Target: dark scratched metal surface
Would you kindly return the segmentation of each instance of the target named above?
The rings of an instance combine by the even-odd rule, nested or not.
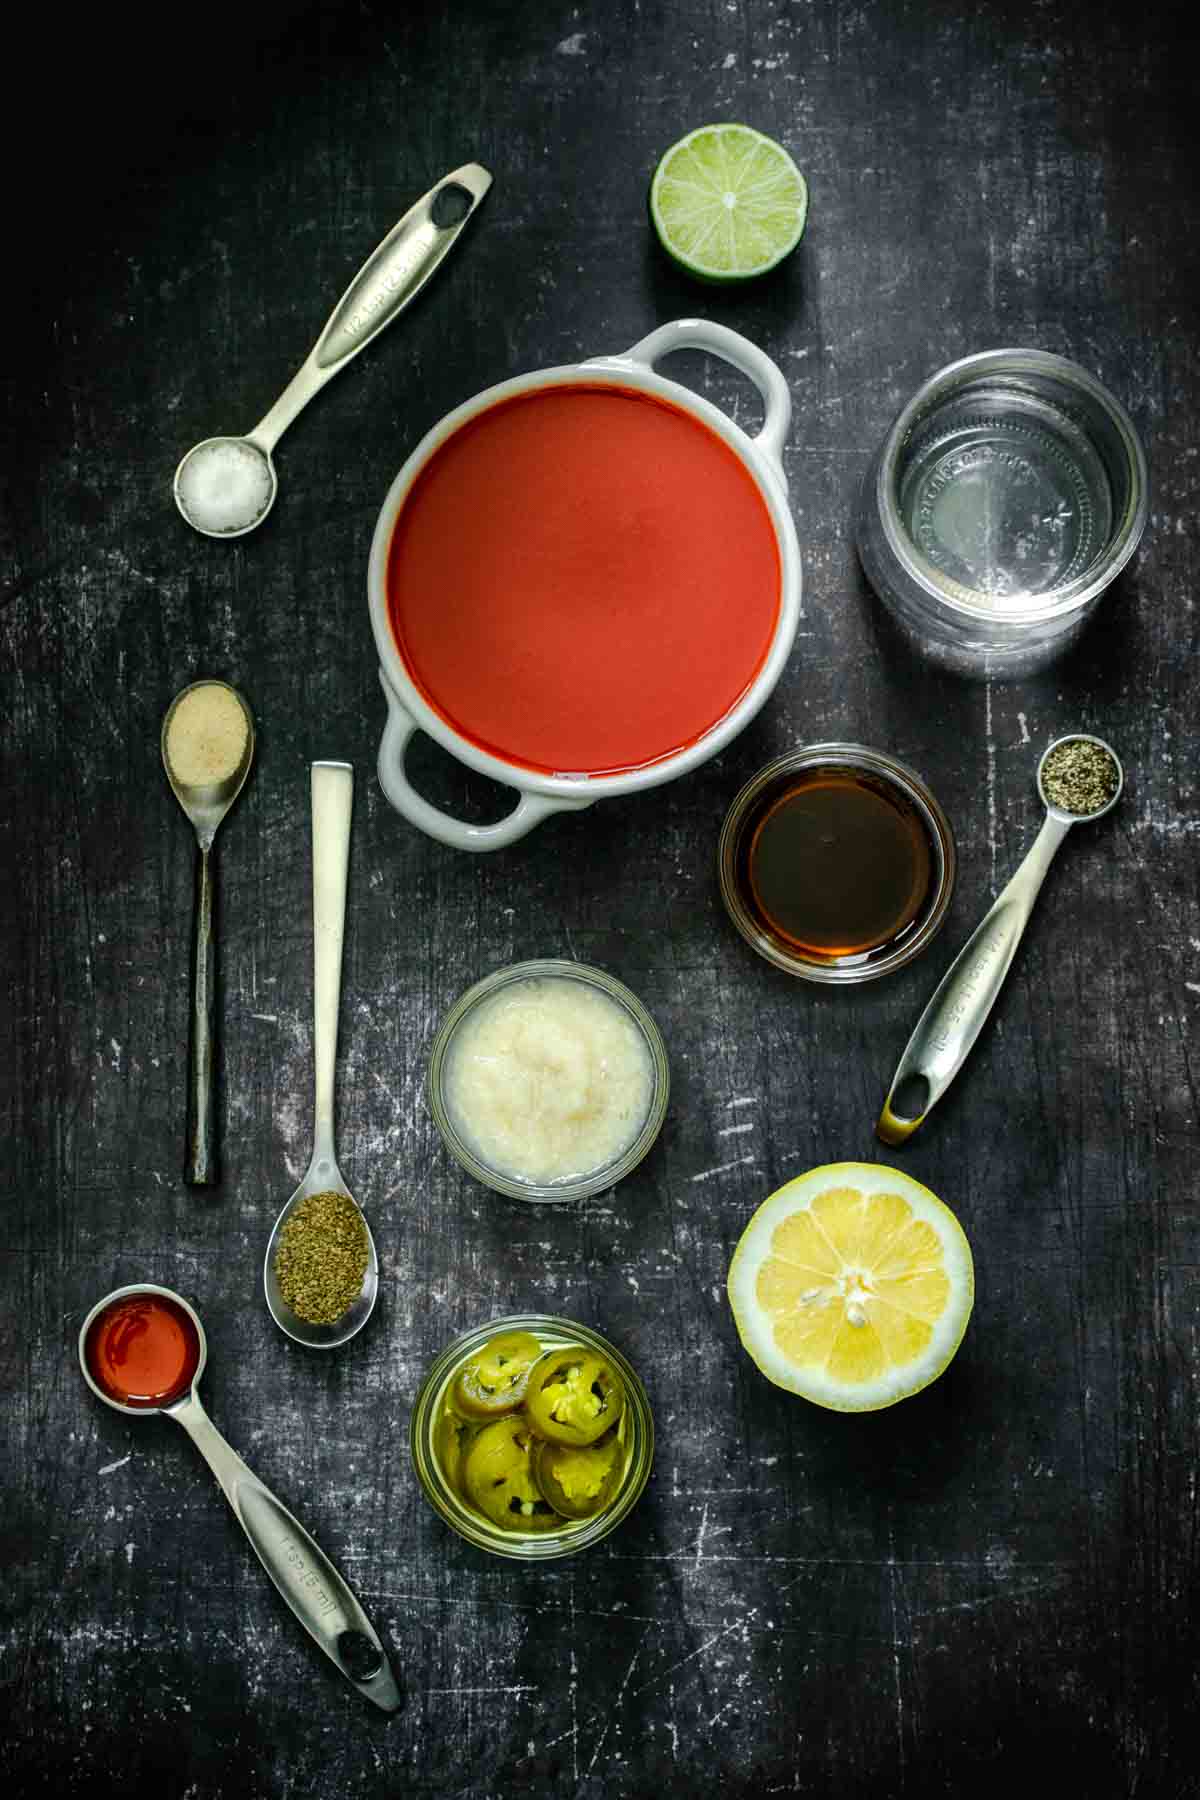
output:
[[[14,235],[36,280],[10,344],[0,657],[5,784],[2,836],[6,1448],[3,1756],[13,1793],[232,1795],[957,1795],[1032,1772],[1057,1751],[1088,1795],[1195,1793],[1199,1215],[1192,1026],[1200,1001],[1195,725],[1198,268],[1190,50],[1166,9],[766,0],[268,8],[201,14],[178,40],[99,18],[63,43],[48,23],[7,84],[30,115],[53,67],[56,133],[75,156],[69,181],[23,137]],[[508,374],[625,347],[662,320],[695,312],[736,325],[780,362],[796,402],[786,459],[807,578],[799,642],[773,702],[721,757],[678,785],[546,823],[513,851],[474,860],[423,839],[389,811],[373,775],[383,707],[363,600],[374,514],[401,459],[449,407]],[[951,1094],[899,1162],[956,1208],[976,1250],[978,1303],[958,1360],[928,1393],[873,1418],[831,1416],[769,1387],[740,1350],[723,1292],[730,1251],[758,1200],[814,1163],[879,1155],[871,1124],[928,989],[1033,840],[1036,756],[1075,725],[1111,738],[1127,761],[1127,799],[1063,849],[993,1021]],[[1154,491],[1145,545],[1080,648],[1049,674],[1006,687],[943,677],[904,650],[859,577],[848,526],[864,462],[901,401],[940,363],[1000,343],[1071,354],[1117,390],[1146,438]],[[625,1527],[579,1560],[526,1572],[468,1549],[426,1507],[407,1464],[407,1415],[424,1366],[458,1329],[530,1306],[582,1319],[611,1337],[644,1373],[660,1431],[654,1479]],[[629,982],[659,1020],[672,1056],[674,1099],[660,1144],[632,1178],[590,1205],[532,1210],[477,1188],[442,1153],[421,1095],[425,1054],[444,1008],[480,974],[530,955],[577,956]],[[895,751],[927,777],[956,826],[962,873],[947,931],[925,959],[887,982],[838,993],[800,987],[754,958],[721,913],[712,866],[719,820],[742,780],[778,750],[836,736]],[[218,1424],[336,1558],[390,1643],[409,1698],[395,1721],[370,1715],[279,1605],[191,1446],[166,1421],[129,1422],[92,1402],[73,1362],[79,1318],[101,1292],[141,1276],[178,1287],[199,1306],[211,1341],[204,1396]],[[312,1130],[307,762],[349,758],[357,772],[339,1075],[345,1174],[370,1214],[386,1273],[372,1326],[337,1356],[305,1355],[271,1326],[256,1285],[269,1224],[306,1164]],[[279,447],[280,501],[261,532],[229,545],[190,534],[170,505],[171,470],[192,441],[254,424],[298,364],[355,267],[418,194],[467,157],[497,176],[470,236],[408,315],[320,398]],[[181,1184],[192,843],[157,761],[161,714],[180,686],[209,673],[238,683],[257,713],[259,762],[218,843],[225,1184],[201,1196]],[[811,226],[796,257],[743,295],[690,286],[654,250],[644,206],[655,158],[687,128],[733,116],[785,140],[811,179]],[[692,355],[678,369],[749,425],[752,397],[724,367]],[[498,803],[428,753],[425,787],[482,817]]]

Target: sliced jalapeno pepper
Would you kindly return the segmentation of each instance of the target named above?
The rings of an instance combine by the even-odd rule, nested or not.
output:
[[[481,1429],[478,1423],[462,1418],[452,1411],[446,1410],[438,1421],[434,1432],[434,1452],[447,1481],[458,1493],[463,1491],[462,1467],[466,1452]]]
[[[578,1447],[593,1443],[619,1420],[625,1399],[621,1380],[606,1358],[577,1346],[546,1352],[530,1371],[525,1397],[525,1412],[531,1426],[538,1435],[552,1443]]]
[[[483,1427],[468,1449],[463,1462],[463,1487],[466,1498],[487,1518],[501,1528],[517,1532],[534,1532],[557,1529],[561,1520],[541,1494],[534,1482],[530,1458],[531,1440],[523,1417],[511,1414]]]
[[[465,1417],[488,1420],[518,1409],[522,1403],[529,1371],[542,1351],[536,1337],[527,1332],[515,1331],[500,1334],[489,1340],[470,1358],[459,1372],[453,1385],[451,1403]]]
[[[615,1429],[590,1445],[575,1447],[543,1441],[535,1442],[532,1452],[532,1471],[539,1490],[555,1511],[570,1519],[591,1518],[603,1511],[614,1496],[623,1472],[624,1448]]]

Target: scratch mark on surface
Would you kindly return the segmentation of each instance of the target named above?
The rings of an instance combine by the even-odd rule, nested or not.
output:
[[[752,1163],[756,1160],[754,1156],[748,1155],[699,1173],[691,1178],[693,1184],[699,1183],[737,1167],[745,1164]]]
[[[604,1727],[596,1743],[587,1771],[589,1778],[595,1766],[605,1742],[614,1716],[619,1709],[640,1656],[650,1629],[649,1626],[640,1638],[618,1690],[615,1701],[605,1722]]]
[[[635,1694],[640,1693],[662,1681],[702,1655],[735,1632],[744,1631],[760,1612],[760,1608],[753,1607],[730,1624],[714,1634],[669,1668],[634,1690]]]
[[[748,1133],[752,1131],[756,1128],[753,1123],[748,1123],[733,1125],[719,1129],[718,1135],[725,1136]]]
[[[901,1672],[900,1645],[897,1599],[898,1570],[893,1556],[888,1557],[888,1578],[892,1633],[892,1655],[896,1710],[897,1748],[897,1759],[902,1778],[905,1766],[904,1702]]]
[[[990,859],[990,891],[994,897],[996,889],[997,832],[996,752],[993,727],[992,686],[990,679],[985,683],[985,715],[986,777],[988,820],[988,839]]]
[[[497,1695],[510,1696],[540,1692],[538,1684],[513,1684],[494,1686],[468,1686],[432,1687],[425,1690],[431,1695],[463,1695],[488,1697]]]
[[[101,1476],[105,1476],[120,1468],[132,1460],[132,1451],[124,1457],[101,1467],[97,1473]]]

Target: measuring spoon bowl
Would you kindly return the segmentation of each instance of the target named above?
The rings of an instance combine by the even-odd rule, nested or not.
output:
[[[164,717],[161,733],[161,757],[168,782],[179,804],[195,830],[202,848],[209,848],[217,829],[243,788],[254,759],[256,743],[253,714],[243,695],[229,683],[208,678],[189,684],[174,697]],[[227,777],[215,783],[194,783],[181,780],[172,766],[168,751],[169,732],[176,712],[189,694],[207,687],[220,688],[233,697],[243,714],[246,727],[246,739],[238,764]]]
[[[1122,795],[1124,784],[1123,766],[1117,753],[1107,741],[1089,733],[1071,732],[1053,741],[1047,748],[1039,761],[1036,777],[1039,796],[1049,815],[1071,824],[1095,822],[1113,809]],[[1044,775],[1049,758],[1063,745],[1076,742],[1091,743],[1111,757],[1117,773],[1117,783],[1113,793],[1106,803],[1090,812],[1073,812],[1057,805],[1048,797],[1044,784]]]
[[[198,1397],[198,1385],[207,1363],[207,1339],[198,1313],[180,1294],[155,1284],[141,1283],[119,1287],[90,1309],[79,1332],[78,1353],[84,1380],[95,1396],[118,1412],[141,1417],[158,1411],[181,1425],[203,1455],[268,1576],[300,1623],[342,1674],[366,1698],[387,1713],[396,1711],[403,1701],[382,1643],[351,1589],[309,1533],[241,1459],[210,1420]],[[89,1336],[97,1319],[114,1302],[142,1295],[162,1297],[182,1311],[195,1329],[199,1343],[199,1360],[186,1385],[159,1405],[127,1405],[105,1392],[92,1375],[87,1353]]]
[[[279,1328],[294,1341],[309,1348],[328,1349],[336,1348],[357,1334],[371,1316],[378,1294],[379,1268],[376,1246],[367,1221],[341,1175],[332,1152],[318,1149],[303,1179],[278,1216],[267,1245],[263,1274],[264,1295],[268,1309]],[[275,1270],[275,1262],[281,1232],[301,1201],[310,1194],[336,1190],[351,1200],[358,1211],[367,1238],[368,1264],[359,1296],[335,1323],[326,1325],[314,1324],[300,1317],[283,1297]]]
[[[208,1351],[206,1334],[198,1313],[185,1299],[173,1290],[151,1283],[142,1282],[121,1287],[106,1295],[91,1308],[83,1322],[78,1336],[78,1356],[84,1380],[95,1396],[113,1409],[129,1416],[141,1417],[160,1412],[168,1412],[193,1395],[206,1368]],[[93,1376],[87,1355],[88,1341],[93,1326],[101,1314],[117,1301],[143,1295],[159,1296],[171,1302],[185,1314],[195,1330],[199,1347],[198,1361],[190,1378],[174,1393],[157,1405],[152,1403],[125,1404],[107,1392]]]
[[[174,474],[173,491],[176,504],[184,519],[200,534],[217,538],[237,538],[259,527],[273,506],[278,492],[278,478],[270,452],[249,435],[208,437],[191,448],[181,460]],[[203,518],[206,503],[211,509],[206,523]],[[223,517],[228,523],[212,522]]]

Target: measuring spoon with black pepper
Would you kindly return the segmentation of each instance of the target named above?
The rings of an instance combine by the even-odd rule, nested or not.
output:
[[[983,1028],[1009,969],[1050,863],[1073,824],[1098,820],[1116,805],[1124,785],[1123,768],[1114,750],[1100,738],[1076,733],[1052,742],[1038,764],[1037,784],[1047,814],[1037,838],[1018,870],[941,981],[908,1041],[876,1126],[877,1137],[892,1147],[903,1143],[914,1133],[951,1083]]]
[[[307,1531],[232,1449],[207,1415],[197,1392],[207,1361],[207,1339],[197,1311],[176,1292],[150,1283],[117,1288],[91,1308],[80,1331],[77,1350],[84,1379],[95,1396],[126,1416],[141,1417],[157,1412],[176,1421],[188,1434],[208,1464],[264,1568],[292,1612],[342,1674],[368,1699],[386,1713],[397,1711],[403,1701],[383,1645],[352,1590]]]
[[[334,1086],[353,787],[353,768],[345,762],[319,761],[311,765],[314,966],[314,1035],[315,1099],[314,1150],[306,1173],[277,1219],[267,1247],[263,1276],[266,1304],[279,1328],[295,1341],[313,1348],[336,1348],[363,1328],[375,1305],[378,1288],[378,1260],[371,1232],[337,1165],[334,1131]],[[356,1294],[346,1301],[345,1275],[359,1249],[365,1251],[365,1267]],[[300,1260],[302,1282],[292,1280]],[[309,1204],[322,1196],[324,1204]]]

